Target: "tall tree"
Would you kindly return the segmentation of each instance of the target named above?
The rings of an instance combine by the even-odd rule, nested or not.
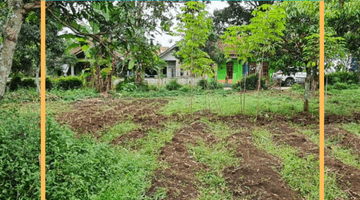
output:
[[[334,29],[336,33],[336,36],[345,38],[346,46],[349,50],[349,52],[353,58],[357,59],[359,64],[360,58],[360,8],[360,1],[356,0],[330,0],[325,2],[325,8],[326,14],[325,21],[325,25]],[[360,78],[360,70],[358,66],[358,73]]]
[[[40,8],[40,0],[6,0],[7,8],[5,13],[6,15],[6,22],[4,23],[4,27],[2,31],[2,44],[3,46],[0,53],[1,54],[0,61],[0,100],[3,98],[5,91],[8,76],[9,76],[11,69],[14,54],[18,38],[24,19],[24,15],[28,14],[32,10]]]
[[[304,105],[304,110],[305,112],[309,111],[309,105],[310,83],[318,79],[319,51],[318,40],[315,39],[319,37],[319,6],[317,2],[284,2],[282,5],[286,11],[286,19],[284,35],[282,37],[283,41],[282,45],[277,48],[276,55],[271,59],[274,61],[272,65],[276,70],[281,70],[285,74],[289,74],[306,69],[307,74],[305,82]],[[325,56],[327,60],[339,56],[343,56],[344,49],[342,43],[342,39],[334,36],[333,31],[330,27],[325,27],[325,49],[326,47]],[[331,47],[337,47],[335,48],[329,48]]]
[[[228,5],[228,6],[223,9],[219,10],[215,10],[214,13],[213,19],[215,30],[216,30],[218,34],[222,34],[226,29],[227,27],[232,25],[236,26],[240,26],[245,24],[249,24],[252,17],[252,12],[259,7],[265,4],[269,4],[270,5],[274,4],[275,1],[227,1]]]

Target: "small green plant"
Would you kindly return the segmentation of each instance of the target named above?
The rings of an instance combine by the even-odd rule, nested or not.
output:
[[[291,88],[292,91],[300,91],[304,90],[304,87],[297,83],[295,83]]]
[[[172,79],[166,86],[167,89],[171,91],[174,90],[178,90],[183,86],[177,82],[177,79]]]
[[[245,85],[246,90],[255,90],[257,88],[259,77],[258,79],[258,75],[254,74],[252,74],[245,78],[243,78],[237,83],[232,85],[232,88],[235,90],[240,90],[240,84],[241,86],[241,90],[243,90]],[[266,85],[265,84],[265,79],[263,78],[261,78],[261,88],[266,89],[267,89]]]
[[[349,88],[348,84],[345,82],[346,83],[340,82],[336,82],[333,86],[333,88],[338,90],[347,89]]]

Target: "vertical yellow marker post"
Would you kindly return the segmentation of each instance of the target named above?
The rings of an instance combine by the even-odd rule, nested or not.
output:
[[[320,54],[319,83],[320,81],[319,94],[320,98],[319,105],[320,129],[320,147],[319,151],[320,165],[320,183],[319,190],[320,200],[324,200],[324,1],[322,0],[318,3],[320,3]]]
[[[45,38],[46,34],[45,29],[45,9],[46,3],[45,1],[41,1],[41,157],[40,161],[41,165],[41,200],[45,200],[45,191],[46,181],[45,177],[46,173],[45,164],[45,124],[46,120],[45,115],[45,84],[46,70],[45,43]]]

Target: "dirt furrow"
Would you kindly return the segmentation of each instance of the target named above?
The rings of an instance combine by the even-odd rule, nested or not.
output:
[[[195,122],[189,126],[183,128],[176,132],[171,142],[167,144],[163,147],[159,157],[159,161],[168,163],[170,167],[163,171],[159,170],[155,173],[156,177],[153,181],[152,185],[148,192],[150,196],[156,192],[156,189],[160,187],[167,188],[167,199],[197,199],[199,192],[195,184],[198,180],[196,178],[195,173],[200,170],[206,170],[207,166],[199,162],[196,162],[190,154],[186,144],[191,144],[195,145],[199,137],[206,137],[205,132],[206,126],[202,123]]]
[[[347,165],[340,161],[329,156],[329,149],[325,149],[325,157],[324,159],[325,165],[330,171],[334,172],[338,175],[336,180],[338,185],[340,185],[342,190],[348,194],[351,199],[360,199],[360,170],[354,167]],[[298,149],[299,151],[298,156],[305,156],[311,154],[315,154],[316,158],[318,159],[319,150],[318,146],[302,135],[296,134],[296,130],[288,125],[284,123],[277,123],[276,126],[271,126],[268,128],[274,135],[274,141],[290,145]]]
[[[165,100],[134,100],[130,101],[126,100],[114,100],[92,99],[73,103],[73,110],[69,112],[64,112],[55,119],[62,124],[69,124],[70,126],[79,136],[85,133],[91,133],[96,137],[100,137],[97,133],[105,128],[113,126],[113,125],[122,121],[131,120],[145,128],[159,128],[163,127],[163,123],[169,120],[169,117],[157,114],[159,108],[166,105],[169,101]]]
[[[251,134],[244,132],[240,132],[228,138],[229,143],[237,145],[236,150],[238,152],[238,156],[243,159],[238,167],[230,167],[224,170],[224,176],[226,179],[231,190],[236,197],[242,197],[249,196],[253,199],[300,199],[298,193],[291,190],[286,184],[279,174],[270,167],[274,167],[280,170],[280,166],[281,160],[266,153],[266,152],[258,150],[256,146],[253,143]]]
[[[360,154],[360,138],[353,134],[347,131],[342,128],[336,128],[336,126],[332,125],[327,125],[329,126],[325,126],[325,131],[324,129],[325,134],[325,138],[330,140],[331,141],[336,141],[339,146],[353,149],[357,154]]]

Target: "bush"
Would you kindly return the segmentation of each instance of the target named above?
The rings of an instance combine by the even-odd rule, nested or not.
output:
[[[348,89],[349,87],[349,85],[347,83],[337,82],[333,85],[333,88],[339,90],[344,89]]]
[[[40,199],[40,168],[38,158],[40,151],[40,126],[39,128],[40,118],[39,114],[25,115],[14,110],[10,111],[2,111],[0,108],[0,153],[1,157],[0,168],[0,189],[0,199]]]
[[[53,80],[51,78],[47,77],[46,77],[45,81],[46,85],[46,90],[51,90],[53,87]]]
[[[116,91],[125,91],[130,92],[139,91],[146,92],[150,90],[150,87],[147,82],[144,81],[140,83],[135,82],[135,77],[126,78],[128,77],[126,77],[124,81],[119,82],[116,86]],[[152,88],[154,88],[153,86]]]
[[[169,82],[170,83],[166,85],[166,88],[170,91],[174,90],[178,90],[183,86],[177,82],[177,79],[173,79]]]
[[[81,79],[77,77],[71,76],[67,77],[62,77],[56,80],[56,86],[59,88],[66,90],[73,89],[77,89],[82,87],[83,85],[83,83]]]
[[[208,85],[208,81],[203,79],[202,79],[196,84],[203,89],[207,89],[209,84]]]
[[[326,84],[326,80],[329,85],[333,85],[337,83],[345,83],[349,85],[352,84],[359,84],[359,78],[357,73],[353,72],[340,71],[342,72],[337,72],[325,75],[325,82]],[[340,85],[337,86],[341,87]]]
[[[291,88],[291,90],[296,91],[304,90],[304,86],[301,85],[297,83],[295,83]]]
[[[245,81],[246,79],[246,84],[245,86],[246,90],[255,90],[257,89],[258,81],[258,75],[254,74],[252,74],[245,78],[243,78],[237,83],[232,85],[232,88],[235,90],[240,90],[240,83],[241,85],[241,90],[243,90]],[[266,90],[267,88],[267,86],[265,84],[265,79],[267,78],[262,78],[261,81],[261,88]]]
[[[184,92],[189,92],[191,90],[189,86],[182,86],[179,90],[179,91]]]
[[[216,79],[211,79],[210,81],[204,80],[203,79],[199,81],[197,85],[203,89],[203,90],[208,89],[214,90],[215,89],[219,89],[223,87],[223,85],[215,80]]]
[[[21,87],[24,88],[36,88],[35,79],[30,78],[26,78],[22,80],[21,83]],[[39,79],[40,81],[40,78]]]
[[[14,91],[18,89],[20,86],[21,88],[22,82],[21,77],[17,75],[13,76],[9,84],[9,87],[10,91]]]
[[[211,79],[209,83],[209,89],[219,89],[223,88],[223,85],[215,80],[216,79]]]

